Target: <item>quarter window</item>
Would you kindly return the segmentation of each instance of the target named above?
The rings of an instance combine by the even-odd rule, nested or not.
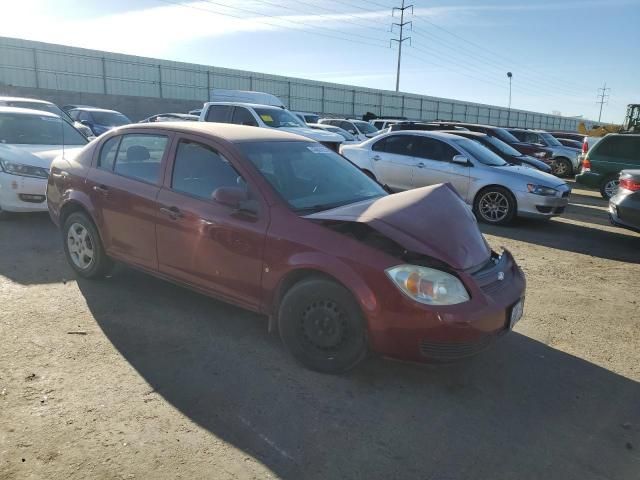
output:
[[[101,150],[98,163],[98,167],[109,170],[113,170],[113,168],[118,149],[118,146],[122,136],[117,136],[111,138],[104,143]]]
[[[167,143],[167,136],[144,134],[131,134],[122,136],[115,162],[115,172],[125,176],[141,180],[148,183],[158,184],[160,176],[160,169],[161,163]]]
[[[241,177],[226,159],[220,154],[211,148],[196,142],[186,141],[181,141],[178,146],[173,170],[172,185],[173,190],[204,199],[210,199],[217,188],[224,187],[237,187],[244,184]]]

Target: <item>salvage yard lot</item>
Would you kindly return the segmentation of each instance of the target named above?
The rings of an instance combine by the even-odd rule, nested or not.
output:
[[[0,226],[0,479],[134,478],[439,479],[635,479],[640,466],[640,235],[608,225],[605,202],[595,193],[575,187],[566,215],[548,223],[519,221],[512,227],[481,227],[493,247],[508,247],[528,276],[525,315],[512,334],[471,361],[442,366],[420,366],[372,358],[345,376],[319,375],[295,364],[260,317],[120,266],[109,280],[94,282],[76,280],[64,259],[59,234],[46,215],[21,215]]]

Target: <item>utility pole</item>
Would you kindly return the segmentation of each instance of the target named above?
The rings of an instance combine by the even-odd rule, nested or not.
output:
[[[595,102],[600,104],[600,107],[598,123],[600,123],[602,114],[603,106],[606,103],[608,103],[609,94],[606,92],[611,90],[611,88],[607,88],[606,85],[606,81],[603,85],[603,87],[598,89],[598,100],[599,101]]]
[[[401,7],[393,7],[392,14],[395,18],[396,11],[400,11],[400,23],[392,23],[391,30],[393,33],[393,26],[399,26],[399,39],[393,38],[389,41],[391,45],[394,42],[398,42],[398,58],[397,65],[396,86],[395,91],[399,92],[400,72],[401,64],[402,46],[403,42],[407,40],[411,41],[411,37],[404,37],[404,27],[413,23],[411,21],[405,22],[404,17],[405,10],[411,9],[411,14],[413,14],[413,5],[405,6],[405,0],[402,0]]]

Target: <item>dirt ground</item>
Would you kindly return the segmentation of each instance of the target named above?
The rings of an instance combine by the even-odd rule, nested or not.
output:
[[[65,263],[59,234],[46,215],[22,215],[0,225],[0,479],[196,479],[393,479],[442,480],[483,479],[639,479],[640,469],[640,235],[608,225],[605,202],[594,193],[575,189],[567,215],[548,223],[521,221],[509,228],[483,228],[491,245],[509,247],[528,275],[526,314],[513,333],[473,360],[447,366],[420,366],[372,358],[346,376],[326,376],[307,371],[293,362],[274,335],[267,334],[265,319],[120,266],[109,280],[95,282],[77,281]]]

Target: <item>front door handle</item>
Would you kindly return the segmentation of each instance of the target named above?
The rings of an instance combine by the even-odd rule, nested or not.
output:
[[[373,158],[374,161],[378,161],[382,159],[380,155],[375,155]]]
[[[93,190],[104,195],[107,195],[109,192],[109,188],[104,185],[94,185],[93,188]]]
[[[425,168],[425,164],[422,162],[418,163],[416,166],[419,168]]]
[[[173,206],[171,207],[162,207],[160,208],[160,212],[166,215],[175,220],[176,219],[184,217],[182,213],[177,207]]]

